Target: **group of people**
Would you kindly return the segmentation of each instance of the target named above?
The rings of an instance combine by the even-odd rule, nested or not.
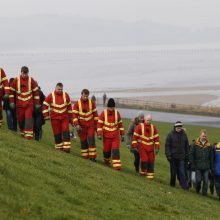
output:
[[[17,77],[8,81],[4,70],[0,67],[0,127],[2,124],[2,100],[7,107],[6,113],[8,124],[13,125],[11,130],[17,130],[17,121],[22,137],[29,140],[35,137],[38,141],[42,136],[42,126],[45,120],[50,120],[54,136],[55,149],[70,153],[71,145],[69,123],[75,128],[79,136],[81,145],[81,157],[96,162],[96,154],[95,131],[99,140],[103,139],[103,150],[104,164],[116,170],[121,170],[120,147],[120,143],[126,139],[121,116],[119,112],[115,107],[115,100],[111,98],[107,100],[107,108],[98,115],[95,101],[89,98],[89,90],[84,88],[81,92],[81,97],[72,105],[70,97],[68,93],[63,91],[63,84],[59,82],[55,85],[55,89],[46,98],[35,80],[29,76],[29,68],[24,65],[21,69],[21,74]],[[208,190],[208,180],[210,175],[216,186],[217,193],[220,200],[220,144],[211,145],[208,140],[206,131],[202,130],[198,138],[190,145],[185,131],[181,122],[177,121],[174,126],[174,128],[168,135],[166,139],[165,150],[166,157],[170,164],[170,185],[175,187],[177,178],[181,187],[187,190],[190,185],[190,175],[195,172],[196,180],[195,187],[198,194],[201,188],[201,183],[203,180],[202,194],[207,196]],[[143,112],[139,112],[129,127],[126,138],[127,146],[134,155],[134,165],[136,173],[146,177],[149,179],[154,179],[154,171],[155,155],[159,154],[160,144],[159,135],[156,126],[152,124],[152,116]],[[103,103],[104,105],[107,99],[104,96]],[[12,117],[13,121],[10,121]]]

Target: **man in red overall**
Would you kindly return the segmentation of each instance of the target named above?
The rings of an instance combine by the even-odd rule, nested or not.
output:
[[[122,169],[121,168],[120,151],[119,152],[120,144],[120,135],[122,143],[124,140],[124,130],[120,114],[115,108],[115,103],[114,99],[110,98],[107,104],[107,109],[104,110],[101,114],[98,123],[97,135],[100,140],[102,135],[103,137],[103,149],[104,163],[108,166],[110,166],[111,162],[111,158],[112,160],[112,165],[113,169],[118,170]]]
[[[9,89],[9,83],[5,73],[3,69],[1,67],[0,70],[0,126],[1,128],[3,119],[2,108],[2,103],[3,99],[8,99],[9,97],[10,90]],[[4,95],[3,97],[3,93],[4,91]]]
[[[89,96],[89,90],[87,89],[83,89],[81,93],[81,97],[79,100],[75,102],[73,109],[73,122],[76,129],[79,135],[81,143],[81,156],[85,159],[89,158],[91,161],[96,162],[96,154],[95,137],[94,139],[95,131],[97,126],[98,116],[97,110],[94,101],[88,98]]]
[[[160,146],[159,137],[158,131],[157,130],[155,126],[151,123],[152,117],[151,115],[147,115],[146,114],[144,123],[139,124],[136,128],[134,133],[132,142],[132,146],[134,150],[138,150],[140,154],[141,166],[141,170],[140,175],[147,176],[148,179],[153,179],[154,177],[154,170],[155,154],[158,154]]]
[[[24,138],[28,139],[32,139],[33,137],[33,110],[39,111],[41,106],[40,105],[39,91],[36,82],[33,78],[28,75],[29,71],[28,67],[24,66],[21,69],[21,75],[15,78],[11,85],[10,102],[10,107],[15,110],[14,95],[15,93],[16,95],[16,107],[17,119],[19,126],[21,134]]]
[[[54,92],[50,93],[45,100],[43,104],[43,113],[45,120],[49,120],[49,112],[48,108],[50,107],[50,116],[55,142],[55,148],[58,149],[62,150],[68,153],[70,152],[71,147],[70,134],[69,127],[69,123],[72,123],[72,108],[70,98],[68,94],[69,93],[64,92],[63,89],[63,84],[61,83],[57,83],[56,87]]]

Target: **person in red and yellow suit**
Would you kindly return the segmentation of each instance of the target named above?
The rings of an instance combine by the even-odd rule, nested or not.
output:
[[[97,127],[98,115],[97,111],[96,106],[93,100],[89,99],[89,90],[87,89],[83,89],[81,93],[81,98],[77,101],[74,103],[73,112],[73,122],[76,129],[80,138],[81,144],[81,156],[85,159],[89,158],[91,161],[96,162],[96,151],[95,138],[94,138],[96,127]]]
[[[148,179],[153,179],[154,177],[154,170],[155,154],[158,154],[159,152],[160,147],[159,136],[158,132],[155,126],[151,123],[152,119],[152,115],[146,115],[144,121],[144,123],[139,124],[136,128],[133,136],[132,143],[132,147],[140,153],[141,166],[141,170],[140,175],[147,176]]]
[[[119,170],[121,169],[120,150],[119,152],[120,144],[120,135],[122,143],[124,140],[124,130],[120,114],[115,108],[115,103],[114,99],[110,98],[108,101],[107,105],[107,109],[104,110],[101,114],[99,118],[97,130],[97,134],[99,139],[102,139],[102,135],[103,137],[103,151],[104,161],[105,165],[110,166],[112,161],[112,166],[114,170]]]
[[[0,126],[1,128],[3,119],[2,108],[2,103],[3,99],[7,99],[9,98],[10,90],[9,83],[4,70],[1,67],[0,70]],[[4,96],[3,94],[4,91]]]
[[[63,84],[61,83],[57,83],[55,90],[55,91],[49,94],[43,103],[43,113],[45,120],[51,119],[51,123],[53,131],[55,142],[55,148],[58,149],[62,150],[68,153],[70,152],[71,147],[70,134],[69,127],[69,123],[72,123],[72,107],[70,98],[68,94],[69,93],[64,92],[63,89]],[[49,109],[47,108],[50,108],[50,117],[49,114]]]
[[[10,98],[10,105],[11,109],[15,109],[15,107],[16,107],[17,119],[19,126],[21,134],[24,138],[28,139],[32,139],[33,137],[33,110],[39,111],[41,106],[40,103],[39,92],[38,87],[35,80],[31,77],[28,75],[29,71],[28,67],[24,66],[21,69],[21,75],[15,78],[12,83],[10,89],[11,89]],[[16,106],[15,105],[14,100],[14,96],[16,96]]]

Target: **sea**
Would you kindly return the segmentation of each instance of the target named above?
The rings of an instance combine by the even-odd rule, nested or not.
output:
[[[4,50],[0,50],[1,67],[7,72],[8,78],[18,76],[22,66],[28,66],[30,71],[30,75],[35,79],[46,95],[53,90],[57,82],[63,82],[65,90],[74,98],[81,96],[80,91],[84,88],[88,88],[94,96],[101,97],[105,91],[113,97],[128,97],[137,96],[137,93],[129,92],[127,90],[132,89],[155,88],[168,88],[166,91],[148,92],[139,93],[139,96],[189,94],[199,94],[202,92],[197,87],[209,87],[210,89],[206,90],[205,94],[217,95],[219,99],[213,100],[211,105],[220,105],[220,48],[220,44],[207,44],[203,45],[168,45],[128,47],[76,48],[41,48]],[[176,91],[171,88],[184,88],[181,90]],[[189,91],[185,87],[196,88]],[[219,90],[215,89],[219,86]]]

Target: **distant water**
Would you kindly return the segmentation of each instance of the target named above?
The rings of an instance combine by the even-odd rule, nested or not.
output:
[[[30,68],[31,75],[36,79],[43,90],[47,93],[54,89],[56,82],[63,82],[65,89],[74,97],[78,97],[82,88],[88,88],[93,91],[103,91],[111,89],[139,88],[156,87],[174,87],[197,86],[207,85],[212,86],[220,84],[220,45],[203,45],[189,46],[160,46],[156,47],[106,48],[70,49],[36,49],[8,51],[0,51],[1,66],[5,69],[9,77],[18,75],[21,66],[26,65]],[[94,93],[100,96],[101,93]],[[131,92],[130,96],[134,95]]]

